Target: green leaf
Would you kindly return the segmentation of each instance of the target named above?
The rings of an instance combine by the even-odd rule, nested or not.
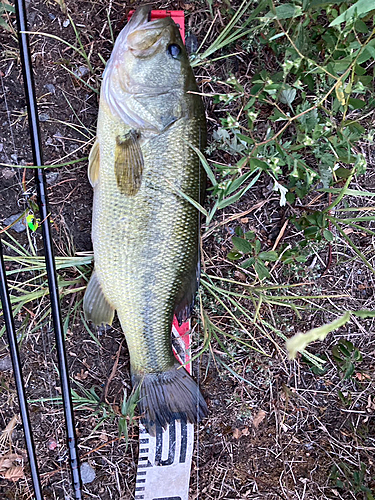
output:
[[[1,10],[10,12],[11,13],[15,13],[15,7],[12,5],[4,2],[0,2],[0,12],[1,14]]]
[[[270,274],[268,270],[265,265],[261,262],[257,261],[259,262],[255,262],[254,267],[255,270],[258,276],[259,280],[262,280],[270,277]]]
[[[247,240],[253,240],[255,236],[255,233],[253,231],[249,231],[245,233],[244,236]]]
[[[199,202],[198,202],[182,191],[176,186],[172,185],[173,184],[167,180],[169,179],[165,179],[166,181],[174,190],[179,195],[192,205],[205,216],[208,217],[208,212],[201,206]]]
[[[347,179],[351,174],[351,170],[343,167],[340,167],[335,170],[336,177],[343,179]]]
[[[348,102],[350,106],[354,109],[361,109],[366,106],[366,102],[362,100],[361,99],[349,98]]]
[[[241,188],[238,192],[227,198],[222,199],[218,204],[217,207],[218,209],[222,209],[235,202],[239,200],[256,182],[259,178],[261,174],[261,172],[259,172],[249,183],[248,185]],[[252,172],[253,173],[256,171]]]
[[[362,196],[367,197],[373,197],[375,196],[375,192],[363,191],[350,189],[346,189],[345,191],[345,195],[354,196],[358,196],[358,197]],[[342,188],[329,188],[325,189],[318,189],[318,191],[328,192],[336,194],[338,194],[342,192]]]
[[[279,99],[280,101],[281,102],[290,106],[295,99],[296,95],[297,92],[295,88],[289,87],[281,92]]]
[[[344,12],[331,22],[329,26],[330,27],[336,26],[344,22],[348,22],[353,21],[357,18],[363,17],[366,14],[375,9],[374,5],[373,0],[358,0],[355,4],[350,7]]]
[[[307,239],[312,239],[316,238],[318,231],[318,227],[316,226],[312,226],[305,228],[304,233],[304,234]]]
[[[242,238],[236,237],[238,236],[233,236],[232,238],[232,242],[236,249],[240,252],[244,254],[252,253],[253,249],[252,245],[246,240]]]
[[[250,177],[253,173],[252,171],[245,174],[232,181],[226,191],[226,195],[228,196],[241,187]]]
[[[127,422],[126,418],[122,417],[120,417],[118,423],[119,433],[119,437],[124,436],[126,442],[128,439],[128,429]]]
[[[353,316],[354,314],[355,316],[363,319],[368,318],[374,318],[375,316],[375,311],[373,310],[358,310],[360,311],[356,311],[352,312]]]
[[[367,45],[364,49],[362,53],[358,56],[357,62],[358,64],[362,64],[366,62],[370,59],[374,59],[375,55],[375,48],[370,45]]]
[[[256,158],[250,158],[250,165],[252,169],[259,168],[263,170],[268,170],[268,164],[265,162]]]
[[[275,8],[275,14],[271,12],[266,15],[265,17],[273,19],[277,18],[278,19],[289,19],[301,14],[301,8],[289,3],[285,3],[287,4],[280,5]]]
[[[340,327],[344,325],[349,321],[350,317],[350,312],[346,312],[342,316],[328,324],[322,325],[321,327],[315,328],[311,330],[304,334],[303,333],[299,333],[288,339],[286,343],[289,354],[290,359],[294,359],[298,351],[299,352],[303,352],[308,345],[309,344],[317,340],[324,340],[329,333]]]
[[[307,261],[307,257],[301,255],[299,256],[298,256],[295,258],[296,262],[303,263]]]
[[[246,269],[254,265],[255,263],[255,259],[256,258],[252,257],[248,259],[241,263],[241,267],[245,269]]]
[[[358,64],[356,64],[355,69],[355,74],[359,76],[362,76],[366,74],[366,69],[361,66]]]
[[[362,20],[358,19],[355,23],[355,25],[354,26],[356,31],[361,33],[364,34],[368,33],[369,29],[367,25]]]
[[[227,254],[227,258],[232,261],[241,259],[243,256],[243,254],[239,252],[233,251],[232,251]]]
[[[260,240],[257,239],[255,242],[255,253],[258,254],[259,254],[259,253],[261,249],[261,244]]]
[[[207,174],[207,175],[211,182],[214,187],[217,183],[214,174],[207,161],[205,157],[201,151],[190,143],[190,142],[186,141],[190,148],[196,153],[200,160]]]
[[[270,120],[275,122],[280,121],[284,121],[289,120],[289,118],[283,111],[279,110],[276,108],[274,111],[273,116],[272,114],[269,118]]]
[[[239,139],[249,144],[253,144],[254,142],[254,140],[249,137],[242,134],[236,134]],[[242,159],[245,160],[246,160],[246,158]],[[239,166],[239,164],[236,165]]]
[[[353,360],[356,361],[362,361],[362,356],[360,352],[356,347],[353,354]]]
[[[326,240],[330,242],[332,242],[334,239],[333,233],[330,231],[326,229],[323,230],[323,235]]]
[[[355,367],[353,363],[349,362],[347,367],[344,373],[343,379],[346,380],[350,378],[354,372]]]
[[[258,258],[264,261],[268,261],[273,262],[277,260],[278,259],[278,255],[276,251],[269,251],[267,252],[260,252],[258,256]]]

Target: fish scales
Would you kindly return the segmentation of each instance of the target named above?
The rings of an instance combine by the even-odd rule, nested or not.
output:
[[[139,406],[145,424],[151,432],[156,421],[164,426],[179,413],[185,413],[190,421],[197,421],[207,413],[207,407],[194,381],[183,368],[179,368],[171,349],[171,325],[175,311],[185,318],[197,286],[199,246],[199,212],[180,192],[200,202],[205,186],[205,174],[191,145],[202,149],[205,144],[205,116],[200,96],[186,92],[198,90],[177,28],[171,20],[147,22],[148,10],[141,7],[120,35],[103,79],[97,129],[97,139],[89,157],[89,177],[94,189],[92,238],[94,250],[95,269],[84,298],[85,316],[96,324],[111,323],[115,309],[125,335],[129,351],[133,385],[141,390]],[[155,50],[154,45],[158,49],[155,67],[147,80],[138,67],[145,63],[145,51]],[[141,45],[142,60],[138,64],[131,53],[125,58],[127,63],[121,75],[121,69],[124,64],[119,55],[121,47],[129,52],[129,37],[137,51]],[[176,65],[169,53],[179,51],[181,61]],[[176,78],[168,74],[168,66],[179,73]],[[166,87],[161,88],[159,80],[164,80]],[[142,90],[142,82],[147,84],[147,91]],[[174,81],[172,88],[167,88],[170,80]],[[149,39],[157,41],[149,45]],[[152,85],[157,85],[153,94]]]
[[[145,159],[143,182],[137,194],[125,199],[118,191],[111,161],[103,163],[99,182],[94,194],[94,219],[101,222],[93,224],[93,239],[95,243],[95,269],[104,292],[110,302],[117,311],[129,348],[133,354],[132,363],[133,368],[142,366],[146,369],[162,369],[172,361],[169,338],[165,333],[170,327],[174,310],[176,292],[182,288],[182,279],[195,271],[198,248],[198,211],[174,190],[173,185],[197,200],[199,193],[199,173],[195,154],[182,137],[198,142],[199,138],[193,137],[194,127],[189,135],[189,123],[180,122],[149,142],[141,149]],[[106,157],[105,148],[114,149],[114,141],[112,136],[100,156]],[[106,127],[112,128],[111,120],[103,120],[103,135],[106,136]],[[172,148],[162,147],[169,142],[174,144]]]

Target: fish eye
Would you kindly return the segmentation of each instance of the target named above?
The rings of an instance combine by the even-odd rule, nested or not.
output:
[[[176,58],[180,55],[181,51],[181,49],[179,45],[175,44],[171,44],[167,46],[167,51],[171,57]]]

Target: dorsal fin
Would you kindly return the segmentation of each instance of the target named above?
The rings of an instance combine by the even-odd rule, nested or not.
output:
[[[115,173],[118,187],[121,193],[130,196],[134,196],[138,191],[141,184],[143,171],[144,161],[139,141],[139,134],[136,130],[132,130],[124,136],[116,136],[115,163]]]

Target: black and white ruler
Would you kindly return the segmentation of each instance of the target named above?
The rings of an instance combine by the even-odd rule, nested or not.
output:
[[[186,421],[186,416],[182,414],[176,414],[175,421],[164,430],[161,426],[156,426],[155,436],[151,436],[140,423],[139,444],[139,456],[136,479],[135,500],[188,500],[189,484],[194,441],[194,425]],[[191,374],[190,353],[190,321],[179,326],[175,319],[172,329],[173,346],[176,356],[182,364],[186,364],[187,369]]]

